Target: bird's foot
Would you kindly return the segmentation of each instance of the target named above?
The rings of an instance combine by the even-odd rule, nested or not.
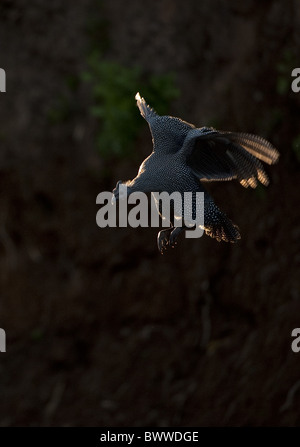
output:
[[[165,250],[169,247],[174,248],[177,244],[177,239],[179,235],[182,231],[184,231],[185,227],[172,227],[159,231],[157,239],[157,243],[159,251],[163,254]]]
[[[173,230],[173,227],[159,231],[157,238],[158,251],[159,250],[161,254],[163,254],[169,244],[170,235]]]
[[[171,232],[169,239],[169,246],[173,248],[177,245],[177,239],[179,235],[183,230],[184,232],[185,227],[175,227]]]

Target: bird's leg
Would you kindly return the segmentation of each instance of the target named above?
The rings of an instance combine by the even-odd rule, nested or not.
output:
[[[165,250],[166,250],[168,245],[169,245],[169,240],[171,232],[174,230],[174,211],[173,206],[171,203],[170,218],[170,227],[162,230],[158,233],[157,240],[158,249],[162,255]],[[162,216],[162,206],[161,202],[159,202],[158,207],[159,214]]]
[[[171,234],[174,229],[174,227],[170,227],[162,230],[158,233],[157,240],[158,250],[159,250],[162,255],[165,249],[166,250],[169,243],[170,234]]]

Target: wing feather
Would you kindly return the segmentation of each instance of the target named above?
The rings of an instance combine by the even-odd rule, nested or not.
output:
[[[255,135],[230,132],[219,132],[212,128],[203,128],[201,129],[195,129],[187,139],[182,149],[182,152],[186,158],[186,162],[196,176],[202,181],[225,181],[236,179],[245,187],[249,187],[256,188],[258,181],[267,186],[269,182],[268,177],[260,160],[270,164],[274,163],[278,160],[279,154],[277,150],[266,140]]]

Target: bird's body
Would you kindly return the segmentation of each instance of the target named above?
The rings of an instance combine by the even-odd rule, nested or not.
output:
[[[259,159],[270,164],[276,162],[279,155],[277,151],[269,142],[258,136],[231,132],[220,132],[212,128],[205,127],[199,128],[180,119],[168,116],[160,116],[146,104],[145,100],[138,93],[136,97],[138,106],[142,115],[148,123],[151,131],[153,144],[153,152],[142,163],[137,175],[133,180],[126,182],[128,194],[138,191],[145,192],[166,192],[170,194],[178,191],[183,197],[186,192],[192,193],[192,203],[183,203],[183,208],[173,210],[176,219],[176,214],[183,214],[184,207],[190,210],[190,216],[184,213],[186,226],[174,227],[174,220],[171,219],[170,228],[161,231],[158,236],[158,246],[161,253],[168,245],[173,247],[179,233],[189,225],[189,219],[194,220],[197,213],[196,192],[204,192],[204,229],[207,235],[220,240],[235,242],[240,238],[238,227],[218,208],[202,183],[209,181],[224,181],[236,179],[245,187],[255,188],[258,180],[267,186],[268,178]],[[118,184],[114,191],[114,197],[119,199]]]

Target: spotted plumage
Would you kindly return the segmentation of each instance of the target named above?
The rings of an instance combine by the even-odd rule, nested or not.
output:
[[[153,152],[144,161],[141,165],[137,175],[133,180],[126,182],[128,195],[135,191],[150,192],[160,192],[165,191],[170,194],[176,191],[184,195],[184,191],[192,193],[192,204],[183,201],[182,214],[184,208],[191,210],[187,217],[186,226],[178,227],[174,226],[174,217],[170,223],[170,228],[161,231],[158,235],[158,247],[161,252],[169,246],[174,246],[177,238],[181,231],[186,229],[190,219],[194,219],[197,213],[196,192],[204,192],[204,230],[207,235],[220,241],[235,242],[240,238],[239,229],[217,206],[204,187],[203,182],[238,180],[242,186],[255,188],[259,182],[268,186],[269,180],[261,162],[272,164],[278,160],[279,153],[269,142],[259,136],[243,133],[220,131],[210,127],[197,128],[193,125],[178,118],[167,116],[159,116],[145,101],[137,92],[136,99],[140,112],[149,125],[152,136],[153,146]],[[119,191],[120,181],[113,192],[115,199],[119,199]],[[175,215],[181,210],[176,209]]]

